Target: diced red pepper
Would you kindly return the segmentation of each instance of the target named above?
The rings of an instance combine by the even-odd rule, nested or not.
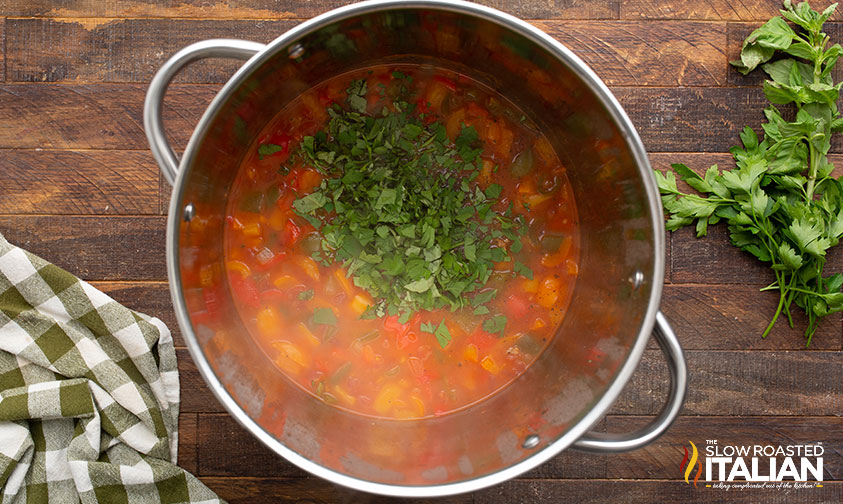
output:
[[[286,245],[294,245],[298,240],[301,235],[301,229],[292,219],[288,219],[286,226],[286,230],[289,239]]]
[[[260,305],[259,294],[254,282],[251,278],[244,278],[237,274],[229,275],[229,280],[234,296],[245,304],[256,307]]]
[[[398,322],[398,316],[386,316],[383,323],[384,328],[400,336],[404,336],[409,331],[410,327],[409,323],[402,324]]]

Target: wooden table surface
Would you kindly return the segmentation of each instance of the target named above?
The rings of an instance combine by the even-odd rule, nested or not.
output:
[[[169,300],[165,262],[165,216],[170,190],[149,153],[142,125],[142,105],[147,82],[169,55],[191,42],[212,37],[235,37],[267,42],[303,20],[342,4],[342,0],[242,0],[5,0],[0,15],[0,37],[4,38],[0,81],[0,230],[8,239],[83,277],[130,307],[162,318],[176,334],[182,389],[179,462],[231,503],[382,501],[378,498],[354,493],[310,476],[265,449],[229,417],[204,385],[181,339]],[[568,451],[517,479],[474,494],[453,497],[449,502],[747,502],[843,502],[843,323],[839,314],[824,320],[809,350],[804,348],[802,316],[793,331],[781,321],[766,340],[758,338],[777,302],[776,294],[757,292],[773,278],[764,267],[729,245],[723,226],[715,226],[707,239],[697,241],[687,229],[668,237],[667,279],[662,306],[685,347],[690,374],[690,386],[683,414],[668,433],[649,447],[622,455],[598,456]],[[730,166],[729,150],[743,125],[759,125],[764,102],[759,75],[743,77],[729,67],[748,31],[777,12],[776,0],[628,0],[484,0],[493,6],[535,23],[581,56],[612,89],[636,125],[657,169],[679,161],[701,170],[716,162]],[[824,487],[786,492],[750,490],[721,493],[680,482],[681,448],[691,440],[701,446],[707,438],[730,444],[824,443]],[[183,147],[209,100],[236,67],[236,62],[214,61],[192,65],[180,76],[167,97],[165,116],[173,143]],[[667,391],[666,364],[652,344],[628,386],[599,428],[623,432],[647,421],[662,405]],[[842,12],[827,28],[834,40],[843,42]],[[832,159],[843,168],[843,144],[838,135]],[[828,270],[842,271],[843,252],[831,256]],[[843,65],[838,65],[835,80],[843,78]]]

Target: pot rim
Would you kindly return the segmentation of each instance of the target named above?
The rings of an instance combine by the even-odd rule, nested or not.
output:
[[[663,288],[665,261],[665,236],[658,190],[644,146],[632,122],[603,81],[573,52],[544,32],[520,19],[490,7],[460,0],[369,0],[331,10],[296,26],[281,35],[243,64],[215,96],[201,117],[184,151],[173,187],[168,215],[166,242],[168,276],[171,296],[177,320],[192,358],[212,393],[238,423],[272,450],[300,468],[329,481],[357,490],[375,494],[406,497],[438,497],[474,491],[506,481],[534,468],[559,454],[588,432],[604,415],[626,385],[639,363],[654,326]],[[183,205],[184,181],[192,163],[199,143],[207,131],[219,108],[247,78],[251,72],[290,44],[328,24],[359,15],[383,10],[421,8],[471,15],[498,24],[520,34],[558,58],[588,84],[617,125],[632,154],[645,188],[650,211],[653,237],[654,267],[652,277],[644,280],[652,283],[647,310],[634,344],[626,360],[602,396],[582,418],[558,439],[519,462],[496,472],[459,482],[428,485],[405,485],[378,483],[347,475],[325,467],[295,452],[270,434],[246,413],[220,382],[203,353],[192,327],[183,296],[179,273],[178,237]]]

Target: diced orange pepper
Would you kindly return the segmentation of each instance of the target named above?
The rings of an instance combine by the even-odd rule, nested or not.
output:
[[[463,353],[463,358],[467,361],[474,362],[478,362],[478,350],[475,344],[469,344],[465,349]]]
[[[532,194],[524,197],[524,202],[529,206],[530,210],[534,210],[542,204],[548,202],[552,198],[552,194]]]
[[[299,190],[301,193],[308,194],[314,189],[319,186],[322,180],[322,175],[314,169],[306,169],[299,175],[298,184]]]
[[[334,275],[336,279],[341,286],[344,291],[350,296],[352,295],[353,287],[352,283],[347,276],[345,268],[339,268],[334,270]]]
[[[320,277],[319,269],[318,265],[312,258],[305,256],[296,256],[295,259],[296,261],[307,275],[314,280],[319,281]]]
[[[531,328],[533,330],[535,330],[543,328],[547,325],[545,321],[541,318],[536,318]]]
[[[541,137],[534,143],[533,150],[543,162],[545,165],[549,165],[554,162],[556,158],[556,154],[548,140],[544,137]]]

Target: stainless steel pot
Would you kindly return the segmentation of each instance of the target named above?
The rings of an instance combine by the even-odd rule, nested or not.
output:
[[[616,452],[643,447],[663,433],[677,416],[686,394],[687,370],[679,342],[658,309],[664,276],[664,235],[660,200],[643,145],[631,122],[609,90],[577,56],[543,32],[512,16],[475,4],[449,0],[408,1],[390,0],[357,3],[322,15],[300,25],[266,45],[237,40],[209,40],[190,45],[173,56],[154,77],[147,95],[143,119],[153,155],[173,189],[167,229],[167,256],[170,286],[178,321],[196,365],[216,397],[243,426],[274,451],[305,470],[339,484],[368,492],[404,496],[431,496],[461,493],[499,483],[541,464],[568,447],[595,452]],[[464,73],[499,90],[530,114],[544,129],[569,172],[581,221],[581,268],[569,309],[552,344],[524,374],[500,393],[468,409],[437,418],[409,421],[375,420],[330,407],[295,386],[269,364],[245,332],[225,288],[211,294],[199,271],[221,271],[225,205],[238,165],[253,140],[275,113],[301,92],[336,74],[384,62],[431,64]],[[166,139],[161,118],[162,101],[169,82],[187,63],[212,56],[247,60],[214,99],[197,126],[180,162]],[[668,402],[651,424],[632,434],[595,434],[588,431],[604,415],[634,372],[652,332],[665,355],[671,380]]]

